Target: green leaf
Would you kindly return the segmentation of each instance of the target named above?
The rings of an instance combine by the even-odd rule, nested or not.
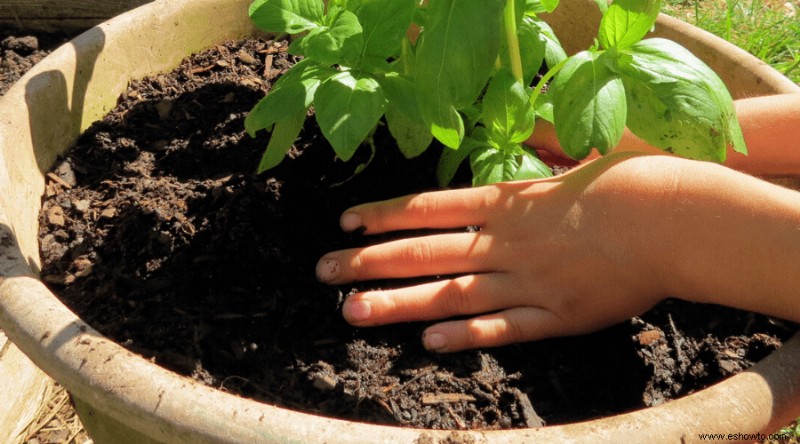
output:
[[[533,131],[534,125],[534,113],[526,90],[507,69],[502,69],[495,74],[490,82],[483,99],[483,115],[485,124],[489,130],[492,138],[499,141],[503,144],[521,143],[529,138]]]
[[[531,83],[540,69],[545,56],[546,46],[544,39],[541,36],[538,27],[532,25],[530,19],[526,17],[522,20],[517,29],[518,41],[519,39],[521,61],[523,69],[523,81],[527,86]],[[507,45],[504,40],[502,47],[503,55],[503,60],[508,60],[508,50]]]
[[[412,22],[414,24],[421,29],[425,29],[429,20],[429,15],[428,10],[427,3],[425,3],[416,8]]]
[[[435,116],[428,116],[432,123],[429,124],[429,129],[433,136],[448,148],[453,148],[459,146],[465,135],[465,126],[462,117],[454,107],[450,106],[449,108],[441,108]]]
[[[523,22],[527,26],[529,26],[538,33],[538,39],[545,45],[545,54],[544,56],[545,62],[549,68],[553,68],[568,57],[551,27],[545,22],[539,18],[535,17],[526,17]]]
[[[557,136],[562,147],[567,154],[575,159],[585,158],[594,146],[603,154],[620,142],[623,133],[627,111],[625,91],[621,78],[609,68],[605,57],[589,51],[583,51],[570,58],[555,78],[548,94],[553,94],[553,111]]]
[[[437,0],[428,6],[428,23],[418,42],[416,57],[415,75],[418,101],[422,115],[435,137],[450,148],[457,148],[464,136],[463,121],[456,110],[474,103],[482,91],[493,69],[500,46],[504,0]]]
[[[525,9],[527,15],[532,15],[543,13],[550,13],[554,11],[559,4],[559,0],[525,0]]]
[[[275,128],[270,139],[268,146],[261,160],[257,171],[259,174],[277,166],[283,159],[298,137],[306,118],[306,112],[303,111],[289,116],[275,124]]]
[[[517,155],[517,161],[519,162],[519,166],[514,176],[513,180],[525,180],[546,178],[554,176],[552,170],[540,159],[532,152],[524,148],[523,153]]]
[[[605,14],[608,9],[609,5],[608,4],[608,0],[595,0],[595,1],[598,6],[598,7],[602,14]]]
[[[544,42],[545,47],[544,56],[544,60],[548,67],[552,67],[557,65],[567,59],[567,54],[550,25],[541,20],[535,20],[533,21],[539,29],[540,35]]]
[[[479,149],[486,149],[491,147],[486,140],[487,136],[483,128],[478,128],[473,133],[471,137],[465,137],[460,147],[454,150],[450,149],[444,149],[437,166],[437,179],[440,187],[446,187],[453,179],[459,167],[464,160],[469,157],[472,152]]]
[[[514,1],[515,11],[516,26],[519,26],[525,16],[527,4],[526,5],[527,0],[507,0],[510,1]]]
[[[511,152],[490,147],[473,150],[470,155],[470,161],[473,173],[473,186],[482,186],[502,182],[552,177],[552,172],[540,159],[530,152],[521,148]]]
[[[647,39],[630,48],[630,56],[621,65],[630,113],[627,124],[633,133],[652,145],[685,157],[721,162],[725,160],[727,145],[732,145],[737,152],[747,152],[731,96],[721,79],[705,64],[680,45],[666,39]]]
[[[615,0],[604,14],[600,27],[599,36],[599,42],[605,48],[625,49],[641,40],[653,27],[661,7],[661,0]]]
[[[417,104],[414,83],[410,78],[397,73],[390,73],[382,77],[379,81],[387,99],[386,119],[390,132],[397,142],[400,149],[406,158],[413,158],[425,151],[432,141],[433,136],[422,118]]]
[[[552,13],[558,6],[559,4],[559,0],[540,0],[541,3],[544,8],[548,13]]]
[[[363,28],[364,42],[364,55],[386,58],[399,54],[401,42],[411,24],[416,8],[416,0],[363,0],[362,5],[356,13]]]
[[[393,63],[399,71],[406,75],[414,75],[416,64],[416,52],[409,39],[404,39],[401,43],[401,56]]]
[[[271,90],[251,111],[245,120],[245,129],[252,138],[258,130],[269,129],[277,122],[286,118],[291,115],[304,111],[311,105],[316,91],[321,82],[338,72],[331,68],[319,65],[312,60],[306,59],[299,62],[286,73],[280,77]]]
[[[373,56],[366,56],[361,58],[358,64],[356,65],[358,70],[370,73],[374,75],[395,72],[394,68],[387,59]]]
[[[396,141],[401,152],[406,158],[410,159],[418,156],[424,152],[430,145],[433,139],[432,135],[425,124],[421,120],[408,118],[404,113],[390,103],[386,109],[385,118],[390,132]]]
[[[359,146],[374,128],[384,112],[385,106],[385,98],[378,82],[374,78],[363,75],[356,75],[349,71],[344,71],[330,78],[321,84],[317,90],[315,100],[316,118],[323,133],[339,157],[346,162],[351,158]]]
[[[378,79],[388,102],[394,106],[408,118],[416,120],[422,123],[423,121],[420,114],[416,96],[416,88],[413,79],[398,73],[389,73]]]
[[[363,0],[328,0],[328,6],[329,10],[334,8],[338,8],[345,9],[352,12],[356,12],[363,2]]]
[[[326,16],[326,26],[312,30],[309,34],[304,37],[300,46],[304,55],[326,65],[342,64],[353,65],[361,54],[364,44],[362,28],[355,14],[347,10],[337,9]]]
[[[473,105],[463,108],[459,111],[460,116],[464,119],[465,127],[468,134],[473,134],[473,131],[482,118],[482,104],[478,103],[473,104]]]
[[[552,123],[554,122],[553,108],[553,95],[545,93],[543,94],[539,94],[534,105],[534,112],[536,116],[549,122]]]
[[[313,29],[319,26],[323,20],[324,10],[323,0],[256,0],[249,6],[249,14],[254,23],[260,28],[268,32],[282,32],[294,34]]]
[[[292,114],[306,109],[305,100],[306,92],[302,84],[298,84],[296,88],[292,85],[280,90],[274,90],[256,104],[245,119],[245,130],[253,138],[259,130],[264,129],[271,131],[274,124]]]

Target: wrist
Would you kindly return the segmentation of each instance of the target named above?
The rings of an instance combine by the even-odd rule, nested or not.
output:
[[[642,298],[648,298],[652,305],[672,295],[675,288],[673,271],[669,267],[676,230],[669,226],[665,219],[671,217],[673,210],[671,200],[676,198],[674,194],[675,182],[680,181],[681,176],[692,170],[693,162],[668,156],[648,156],[633,152],[622,152],[607,156],[582,166],[575,173],[585,176],[585,187],[582,192],[581,212],[587,217],[591,217],[599,230],[591,234],[594,248],[615,266],[621,287],[634,289]]]
[[[662,281],[666,290],[673,296],[695,302],[719,304],[776,316],[800,319],[800,312],[795,301],[800,279],[796,273],[787,274],[785,264],[800,264],[800,196],[797,192],[778,187],[718,165],[703,162],[680,161],[688,166],[677,174],[663,210],[664,214],[654,229],[665,234],[659,238],[658,250],[664,251],[660,262]]]

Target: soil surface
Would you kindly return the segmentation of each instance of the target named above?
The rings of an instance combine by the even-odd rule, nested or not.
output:
[[[53,50],[67,41],[71,38],[69,34],[61,33],[48,33],[33,35],[23,32],[18,32],[7,30],[0,30],[0,96],[4,95],[11,86],[29,70]]]
[[[795,326],[747,312],[668,300],[645,315],[595,334],[449,355],[428,354],[420,345],[421,323],[359,330],[344,323],[338,309],[353,287],[326,287],[314,279],[314,263],[327,251],[386,240],[342,233],[337,226],[340,213],[351,205],[435,188],[434,168],[440,147],[412,161],[403,161],[381,127],[376,134],[377,156],[364,173],[351,178],[353,170],[370,155],[364,147],[349,164],[338,161],[310,118],[290,156],[276,169],[260,176],[253,173],[269,138],[263,131],[254,140],[243,133],[243,120],[253,105],[269,90],[272,81],[294,62],[282,42],[250,40],[222,45],[189,59],[173,72],[133,82],[108,117],[93,126],[50,174],[40,219],[42,278],[73,310],[102,333],[160,365],[208,385],[268,403],[340,418],[438,429],[513,428],[578,421],[655,405],[696,391],[751,366],[777,348],[795,331]],[[401,285],[405,282],[362,283],[359,288]]]

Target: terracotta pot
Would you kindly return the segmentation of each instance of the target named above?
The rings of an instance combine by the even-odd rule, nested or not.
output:
[[[129,79],[175,67],[184,56],[227,39],[239,38],[255,33],[246,13],[250,0],[158,0],[88,31],[44,60],[0,100],[0,240],[0,327],[33,361],[76,396],[82,420],[96,442],[130,442],[249,443],[258,442],[399,443],[473,442],[477,443],[546,442],[688,442],[698,440],[697,433],[769,433],[800,415],[800,336],[795,338],[750,370],[696,394],[654,408],[588,422],[562,426],[509,431],[475,432],[428,431],[373,425],[330,419],[249,401],[198,384],[151,364],[106,338],[76,317],[38,280],[37,215],[45,183],[44,176],[58,155],[71,148],[81,131],[112,108]],[[683,23],[662,16],[656,29],[688,46],[720,72],[737,97],[799,90],[796,86],[760,62],[728,44]],[[548,18],[568,48],[581,48],[597,29],[594,0],[563,1],[558,13]]]

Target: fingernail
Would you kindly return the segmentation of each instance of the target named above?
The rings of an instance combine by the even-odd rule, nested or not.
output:
[[[347,320],[351,322],[359,322],[367,320],[371,314],[371,305],[368,301],[360,300],[344,304],[344,315]]]
[[[323,259],[318,262],[316,269],[316,274],[319,280],[323,282],[327,282],[331,281],[338,276],[339,272],[339,261],[332,259]]]
[[[429,350],[434,352],[443,350],[447,345],[447,338],[444,334],[438,333],[428,333],[426,332],[423,336],[423,344],[425,348]]]
[[[347,232],[354,231],[362,227],[362,223],[360,215],[354,213],[348,212],[343,214],[340,220],[340,225],[343,230]]]

